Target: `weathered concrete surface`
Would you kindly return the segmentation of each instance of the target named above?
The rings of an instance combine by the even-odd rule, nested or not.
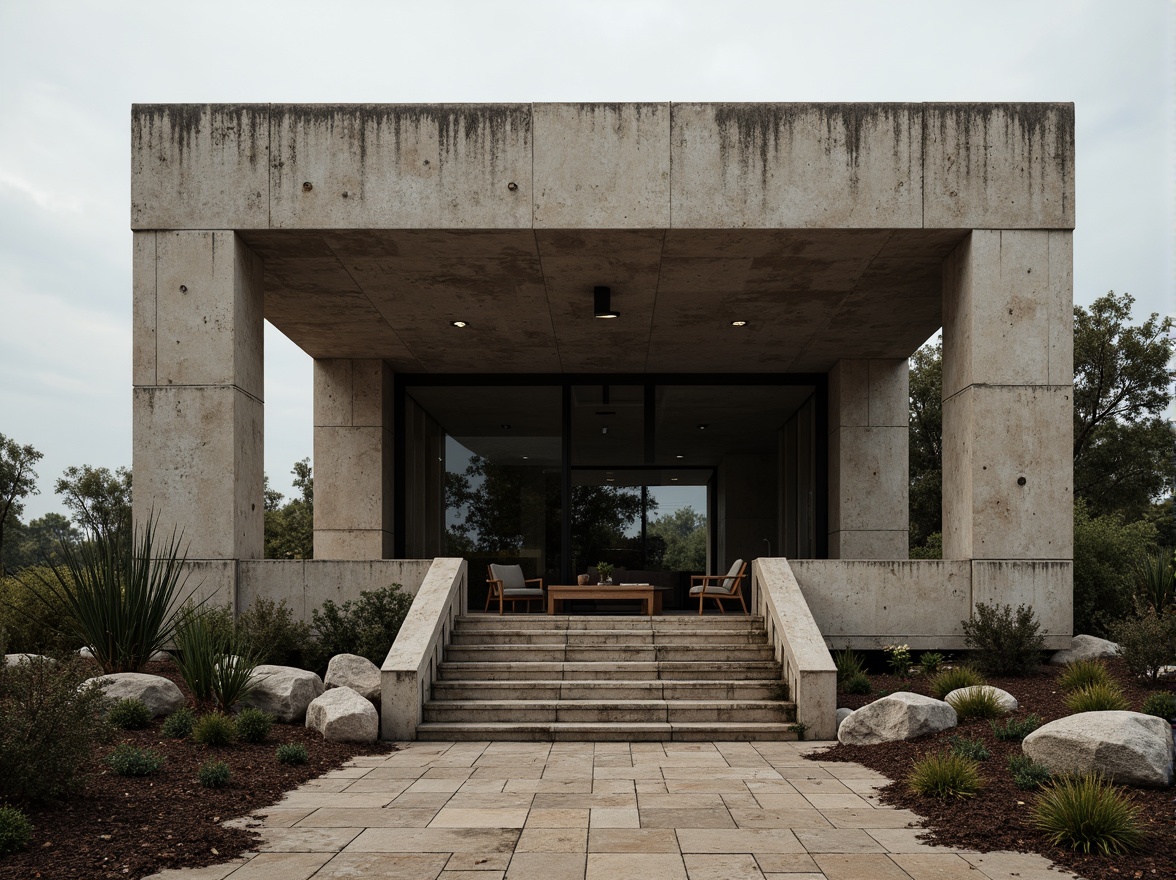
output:
[[[906,360],[843,359],[829,372],[829,555],[837,559],[905,559],[908,551],[909,489],[908,365]]]
[[[381,589],[398,582],[409,595],[415,595],[433,560],[315,560],[242,560],[238,565],[238,585],[239,611],[247,610],[258,598],[277,602],[285,599],[295,618],[309,622],[313,611],[329,599],[337,604],[359,598],[361,592]]]
[[[1046,640],[1046,647],[1051,649],[1062,648],[1070,644],[1073,625],[1072,601],[1073,587],[1073,565],[1071,561],[1005,561],[973,560],[972,565],[972,587],[973,607],[981,602],[989,605],[1008,604],[1015,608],[1018,604],[1026,604],[1034,609]]]
[[[366,559],[391,557],[393,550],[393,439],[392,372],[383,360],[317,359],[314,367],[315,559]]]

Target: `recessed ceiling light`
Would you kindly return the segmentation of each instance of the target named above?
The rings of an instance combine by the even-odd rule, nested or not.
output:
[[[606,286],[594,286],[594,317],[604,319],[611,319],[619,317],[620,313],[611,307],[611,289]]]
[[[684,458],[684,455],[680,454],[676,454],[675,458],[680,460]]]
[[[464,328],[468,326],[466,321],[460,320],[457,320],[450,322],[452,327],[459,328]]]
[[[698,426],[699,430],[705,430],[708,428],[708,424],[699,424]]]
[[[507,430],[511,429],[511,425],[504,423],[500,425],[500,428]]]
[[[529,456],[525,456],[525,455],[521,457],[524,461],[529,460]]]
[[[615,481],[615,478],[613,477],[607,477],[606,480],[607,482],[611,482],[610,483]]]
[[[741,327],[746,326],[748,322],[745,320],[733,320],[730,325],[736,327]]]
[[[677,477],[671,477],[671,481],[674,482],[676,482],[680,479]]]

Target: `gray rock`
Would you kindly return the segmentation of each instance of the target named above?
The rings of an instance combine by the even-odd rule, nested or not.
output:
[[[127,672],[110,674],[89,679],[82,686],[97,682],[107,696],[113,700],[136,699],[144,703],[154,716],[169,714],[183,707],[186,701],[180,689],[170,680],[161,676]]]
[[[1168,722],[1156,717],[1128,711],[1101,711],[1076,714],[1045,724],[1027,736],[1022,745],[1024,754],[1057,772],[1078,773],[1099,772],[1119,783],[1151,787],[1163,787],[1172,784],[1174,755],[1172,729]]]
[[[1076,635],[1072,639],[1070,648],[1055,652],[1050,659],[1049,663],[1062,665],[1079,660],[1089,660],[1117,656],[1121,647],[1115,642],[1088,635]]]
[[[946,702],[908,692],[899,692],[879,699],[853,712],[838,728],[838,741],[844,744],[867,745],[908,739],[954,727],[958,721],[956,711]]]
[[[836,710],[836,718],[835,727],[839,729],[843,721],[853,713],[853,710],[845,707],[841,707]]]
[[[309,703],[324,692],[323,681],[313,672],[293,667],[263,664],[256,667],[250,681],[252,689],[241,702],[247,705],[253,706],[269,713],[282,723],[297,723],[304,720]]]
[[[49,658],[44,655],[28,653],[13,653],[9,654],[5,654],[5,666],[15,666],[21,663],[39,659],[43,659],[52,662],[52,658]]]
[[[150,656],[150,661],[163,661],[171,659],[171,655],[165,651],[156,651]],[[95,655],[91,647],[86,646],[78,649],[78,655],[86,659],[95,659]]]
[[[306,727],[317,730],[328,740],[341,741],[374,742],[378,736],[379,720],[378,714],[370,701],[348,687],[336,687],[326,691],[311,702],[306,712]]]
[[[975,685],[953,690],[944,697],[945,701],[955,707],[955,699],[969,695],[972,691],[985,690],[993,693],[1002,709],[1005,713],[1015,711],[1019,706],[1019,701],[1008,692],[990,685]]]
[[[324,680],[326,689],[337,687],[348,687],[374,703],[380,701],[381,691],[381,676],[379,668],[365,657],[352,654],[338,654],[330,660]]]

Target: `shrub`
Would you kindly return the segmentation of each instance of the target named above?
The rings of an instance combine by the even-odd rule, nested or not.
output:
[[[231,718],[218,712],[212,712],[202,716],[195,722],[192,732],[193,740],[202,745],[217,747],[229,744],[236,736],[235,724]]]
[[[1031,714],[1021,719],[1010,718],[1002,725],[994,721],[990,721],[991,730],[998,740],[1005,741],[1021,741],[1040,726],[1042,720],[1035,714]]]
[[[972,739],[956,736],[950,736],[949,741],[951,752],[961,757],[968,758],[978,761],[987,760],[991,755],[983,741],[978,739]]]
[[[989,674],[1018,676],[1031,674],[1038,667],[1044,646],[1044,637],[1040,632],[1040,626],[1031,607],[1019,604],[1015,611],[1008,605],[1000,606],[977,603],[974,619],[961,622],[967,645],[976,651],[976,661],[981,670]]]
[[[969,797],[974,795],[982,786],[978,765],[975,760],[949,752],[929,755],[915,763],[907,779],[908,784],[915,793],[926,796],[942,797]]]
[[[35,584],[42,578],[53,576],[48,567],[38,566],[24,569],[19,576],[0,577],[0,627],[6,631],[5,652],[36,653],[62,653],[82,647],[82,641],[71,634],[65,620],[65,605],[61,599],[50,594],[45,597],[48,601],[42,601],[26,581]]]
[[[1039,788],[1050,780],[1051,776],[1049,768],[1022,754],[1014,754],[1009,756],[1008,764],[1015,784],[1020,790],[1031,790]]]
[[[1119,514],[1111,514],[1095,517],[1091,515],[1082,499],[1076,499],[1074,507],[1074,553],[1073,568],[1074,590],[1074,632],[1110,637],[1112,624],[1132,614],[1134,589],[1132,565],[1156,541],[1156,527],[1148,522],[1125,523]]]
[[[330,658],[338,653],[353,653],[364,657],[381,666],[411,606],[413,597],[401,591],[399,583],[380,590],[361,592],[359,601],[347,600],[340,607],[330,600],[326,601],[320,610],[312,611],[312,626],[317,636],[312,659],[314,668],[321,673],[325,670]]]
[[[908,675],[911,663],[910,650],[908,644],[888,645],[883,647],[887,662],[892,674],[904,678]]]
[[[141,701],[136,699],[123,699],[116,702],[107,713],[107,722],[115,727],[128,730],[141,729],[149,725],[153,717],[151,710]]]
[[[960,694],[951,695],[948,700],[961,720],[998,718],[1004,711],[996,694],[993,690],[987,687],[980,686]]]
[[[252,689],[251,678],[257,663],[246,641],[230,627],[225,627],[218,610],[189,609],[178,625],[176,631],[176,643],[179,650],[176,661],[184,680],[198,700],[215,702],[222,712],[227,712]]]
[[[62,541],[60,548],[63,564],[43,571],[35,570],[32,577],[23,580],[47,610],[63,608],[63,629],[81,644],[89,645],[104,672],[140,672],[153,654],[171,640],[180,613],[179,604],[187,576],[184,565],[187,560],[176,531],[166,540],[158,539],[155,520],[150,520],[130,538],[118,528],[93,533],[75,547]]]
[[[1095,660],[1080,660],[1066,664],[1063,671],[1058,680],[1059,685],[1065,692],[1071,692],[1093,684],[1111,685],[1113,682],[1108,669],[1102,662]]]
[[[88,665],[75,656],[55,661],[39,657],[13,666],[0,665],[0,769],[0,798],[19,800],[41,800],[67,794],[80,784],[95,746],[105,735],[108,729],[103,719],[109,701],[97,685],[80,686],[92,673]]]
[[[251,707],[241,710],[236,719],[236,729],[238,740],[249,743],[258,743],[264,741],[268,735],[272,726],[273,718],[267,712]]]
[[[1052,781],[1033,808],[1033,824],[1047,835],[1053,844],[1068,846],[1088,854],[1095,851],[1110,855],[1128,852],[1139,847],[1144,837],[1138,808],[1098,774],[1074,777],[1061,777]]]
[[[117,775],[124,776],[145,776],[156,772],[162,767],[164,760],[158,753],[137,747],[127,743],[122,743],[106,758],[106,762]]]
[[[872,686],[869,677],[864,673],[857,673],[849,678],[843,683],[842,688],[843,692],[847,694],[852,694],[865,695],[871,692]]]
[[[789,724],[787,727],[788,730],[796,735],[797,741],[804,741],[808,726],[808,725],[800,721]]]
[[[919,664],[923,673],[929,676],[935,675],[939,670],[945,659],[943,654],[936,652],[924,652],[920,657]]]
[[[1127,701],[1118,687],[1114,685],[1098,684],[1092,684],[1072,692],[1066,696],[1065,701],[1068,708],[1075,714],[1092,711],[1121,711],[1129,708]]]
[[[969,666],[959,666],[942,671],[930,681],[930,688],[933,694],[939,699],[944,699],[946,695],[957,689],[984,684],[984,679],[976,670]]]
[[[198,771],[198,780],[204,788],[223,788],[229,783],[231,772],[229,766],[224,762],[217,760],[211,760],[202,764]]]
[[[1161,668],[1176,661],[1176,614],[1157,615],[1152,609],[1144,613],[1136,615],[1111,626],[1112,638],[1120,644],[1120,655],[1131,673],[1138,677],[1158,680]]]
[[[276,758],[281,763],[289,765],[297,765],[306,764],[309,759],[308,753],[306,747],[301,743],[286,743],[277,747],[276,752]]]
[[[1169,692],[1156,692],[1149,695],[1142,705],[1141,712],[1168,720],[1176,718],[1176,695]]]
[[[238,619],[236,625],[237,631],[250,646],[258,663],[295,666],[301,667],[305,661],[305,653],[311,641],[310,627],[307,623],[294,619],[284,599],[279,603],[264,599],[257,599]]]
[[[856,675],[866,674],[863,657],[852,649],[846,648],[834,652],[833,657],[837,672],[837,682],[841,683]]]
[[[164,736],[174,739],[184,739],[191,735],[195,721],[194,713],[189,709],[185,707],[170,714],[165,720],[162,727],[162,732]]]
[[[1171,548],[1161,548],[1154,552],[1144,554],[1135,566],[1135,593],[1137,601],[1142,607],[1149,608],[1159,614],[1164,614],[1176,599],[1176,570],[1173,565],[1173,552]]]
[[[13,807],[5,806],[0,808],[0,857],[7,855],[25,848],[31,838],[33,827],[24,813],[20,810]]]

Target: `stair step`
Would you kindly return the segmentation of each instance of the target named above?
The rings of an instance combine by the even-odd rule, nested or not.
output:
[[[738,615],[710,616],[688,615],[648,616],[509,614],[486,613],[460,616],[456,619],[454,631],[481,629],[497,632],[503,630],[534,629],[554,631],[567,630],[625,630],[662,632],[677,630],[695,631],[713,629],[763,630],[764,618]]]
[[[710,661],[726,665],[735,662],[772,659],[771,649],[766,646],[709,644],[661,645],[518,645],[486,645],[448,646],[445,651],[445,660],[453,662],[575,662]]]
[[[487,629],[455,629],[450,642],[451,646],[491,646],[514,645],[539,646],[598,646],[705,645],[711,643],[720,645],[767,646],[767,637],[765,632],[743,629],[717,629],[695,632],[681,628],[670,630],[564,630],[512,629],[493,630]]]
[[[779,679],[735,681],[725,680],[708,681],[672,680],[548,680],[493,682],[472,680],[460,681],[436,681],[433,686],[433,700],[571,699],[588,700],[676,699],[693,700],[769,700]]]
[[[447,660],[438,665],[439,678],[444,681],[471,680],[505,681],[514,680],[667,680],[716,681],[781,679],[781,665],[772,660],[741,661],[737,663],[684,661],[582,662],[535,661],[493,662],[480,661],[456,662]]]
[[[545,700],[432,700],[424,705],[424,720],[428,722],[469,722],[478,719],[494,722],[530,723],[535,722],[623,723],[694,722],[789,722],[794,720],[795,707],[790,704],[771,701],[692,700],[583,700],[557,698]]]
[[[616,741],[753,741],[770,740],[777,741],[796,740],[796,734],[787,723],[757,722],[651,723],[642,724],[608,723],[539,722],[535,723],[441,723],[427,722],[417,726],[417,739],[432,741]]]

